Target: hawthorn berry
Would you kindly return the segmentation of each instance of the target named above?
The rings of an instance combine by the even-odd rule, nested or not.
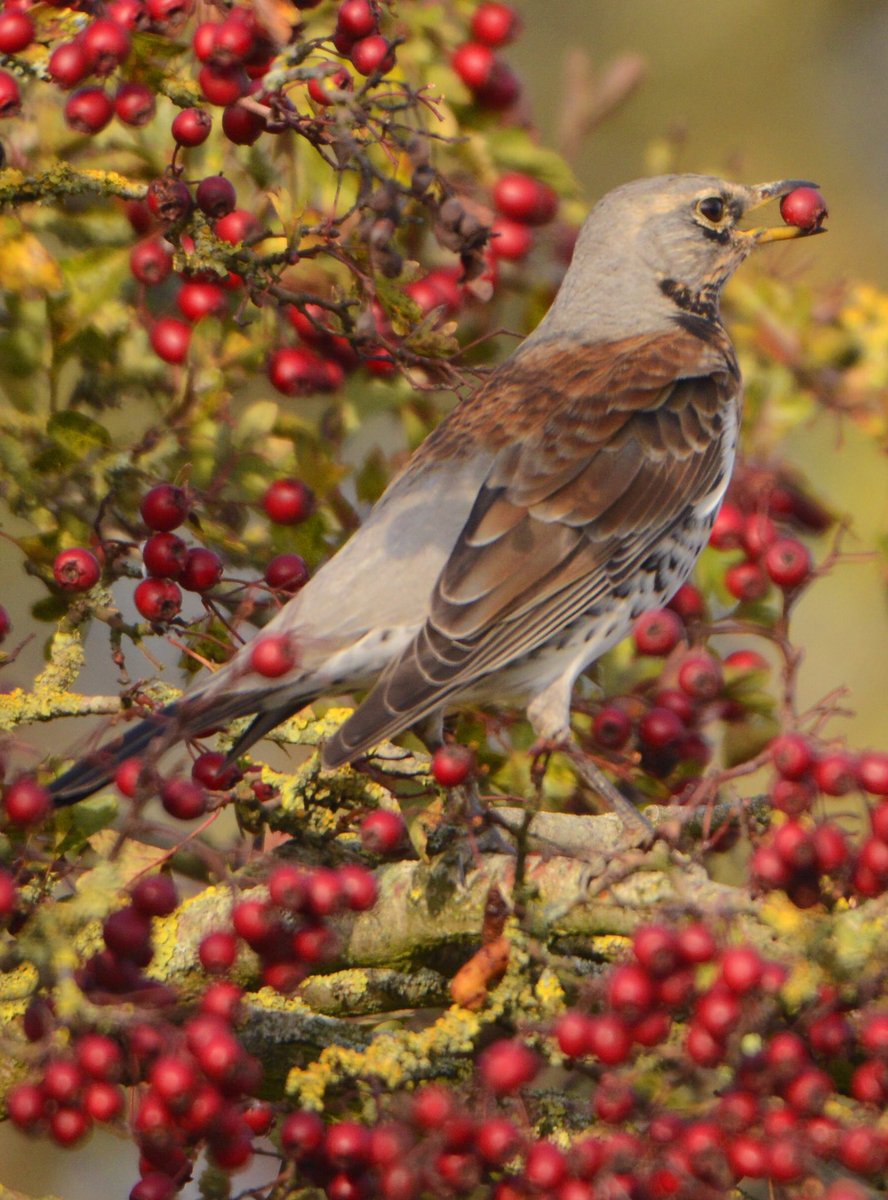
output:
[[[12,629],[12,623],[8,612],[4,606],[0,605],[0,644]]]
[[[3,807],[7,818],[13,825],[26,826],[38,824],[48,815],[52,807],[49,793],[33,779],[22,777],[6,786],[3,796]]]
[[[346,67],[341,67],[331,73],[313,77],[308,82],[308,93],[311,99],[320,106],[325,107],[336,103],[338,98],[337,93],[352,92],[354,86],[352,76]]]
[[[180,111],[172,121],[171,130],[174,139],[179,145],[191,148],[198,146],[205,142],[211,131],[212,125],[212,115],[205,110],[194,106]]]
[[[522,23],[516,11],[511,5],[486,0],[475,9],[470,26],[472,35],[477,41],[494,48],[498,48],[512,42],[521,31]]]
[[[782,198],[780,205],[781,216],[785,223],[808,231],[819,229],[828,214],[828,208],[824,197],[818,189],[811,187],[798,187]]]
[[[127,82],[120,85],[114,98],[114,110],[119,120],[128,125],[138,128],[145,125],[155,116],[156,106],[154,92],[146,85],[136,82]]]
[[[542,225],[551,221],[556,214],[559,202],[557,193],[548,185],[525,174],[518,172],[507,172],[499,178],[493,189],[493,202],[498,211],[507,218],[530,225]]]
[[[223,753],[214,751],[204,751],[194,762],[192,766],[192,777],[198,782],[211,791],[224,791],[229,789],[243,777],[236,763],[229,762],[227,757]]]
[[[249,657],[250,668],[257,673],[268,678],[277,678],[286,674],[298,664],[298,656],[291,638],[286,635],[263,635],[252,644]]]
[[[155,623],[166,623],[176,617],[181,609],[182,596],[179,587],[172,580],[163,578],[148,578],[139,583],[134,592],[134,603],[140,614],[148,621]]]
[[[78,547],[62,551],[56,557],[53,564],[53,575],[58,586],[69,591],[86,591],[93,587],[98,581],[101,575],[101,567],[95,555],[85,548]]]
[[[459,786],[469,778],[475,768],[475,757],[471,750],[457,744],[449,744],[438,748],[431,757],[431,775],[440,786],[450,788]]]
[[[160,795],[162,806],[170,815],[182,820],[192,820],[204,815],[208,806],[206,792],[196,781],[177,778],[169,779],[162,787]]]
[[[19,87],[15,77],[6,71],[0,71],[0,118],[9,118],[17,116],[21,109],[21,99]]]
[[[231,181],[221,175],[215,175],[204,178],[198,185],[195,196],[198,207],[211,219],[218,219],[233,211],[236,206],[236,193]]]
[[[678,679],[679,686],[695,701],[704,702],[713,700],[721,693],[724,682],[721,666],[715,658],[704,652],[697,652],[686,655],[679,668]]]
[[[166,227],[174,225],[189,215],[193,206],[191,194],[187,186],[182,180],[166,175],[151,181],[148,186],[146,200],[150,212],[162,226]]]
[[[512,1039],[503,1039],[490,1044],[481,1053],[478,1059],[478,1071],[484,1086],[495,1095],[505,1095],[514,1093],[533,1080],[537,1073],[540,1065],[536,1055],[520,1041]]]
[[[176,909],[179,899],[176,887],[169,875],[160,873],[141,878],[132,888],[130,893],[133,907],[145,916],[158,917],[169,915]]]
[[[858,763],[858,774],[860,783],[864,790],[873,795],[888,796],[888,753],[871,751],[861,754]]]
[[[633,631],[633,639],[638,653],[650,656],[664,657],[673,651],[683,636],[684,628],[681,620],[675,612],[666,608],[650,610],[640,615],[636,620]]]
[[[97,18],[89,25],[82,36],[82,43],[91,73],[101,76],[109,75],[128,57],[131,47],[131,41],[129,33],[125,26],[106,18]]]
[[[78,89],[69,98],[65,105],[64,112],[65,119],[69,127],[80,133],[91,135],[99,132],[108,125],[114,114],[114,104],[102,87],[91,86]]]
[[[296,554],[281,554],[272,559],[266,568],[264,577],[266,582],[273,590],[282,592],[286,594],[294,594],[308,581],[309,575],[308,567],[304,559]]]
[[[363,848],[370,854],[384,856],[392,854],[400,848],[406,837],[406,828],[400,815],[387,810],[377,810],[368,814],[363,820],[360,827],[360,837]]]
[[[260,228],[259,223],[254,214],[246,210],[237,209],[215,222],[214,231],[217,237],[231,244],[238,244],[258,233]]]
[[[202,67],[198,76],[198,84],[205,99],[214,106],[223,107],[232,105],[249,91],[250,81],[245,71],[239,67],[220,69],[208,64]]]
[[[152,577],[178,579],[184,570],[189,548],[182,539],[172,532],[158,532],[147,539],[142,549],[142,556],[145,569]]]
[[[791,591],[800,586],[811,576],[812,564],[810,553],[804,545],[795,538],[780,538],[767,548],[763,560],[764,568],[772,582],[785,591]]]
[[[74,41],[58,45],[50,56],[47,65],[47,71],[54,82],[64,89],[69,89],[77,85],[89,72],[89,63],[86,52],[81,42]]]
[[[33,22],[30,16],[27,12],[10,9],[0,13],[0,53],[7,55],[14,55],[27,48],[34,39],[35,30]]]
[[[301,481],[293,478],[280,478],[271,483],[263,496],[262,505],[267,515],[275,524],[294,525],[303,521],[313,513],[315,506],[315,496],[309,487]]]
[[[225,292],[219,284],[200,280],[190,280],[182,285],[177,297],[177,304],[184,317],[188,320],[195,323],[208,316],[224,317],[227,312],[228,302]]]
[[[615,705],[610,704],[603,707],[594,717],[592,727],[592,735],[594,740],[599,746],[612,750],[620,750],[627,744],[632,732],[632,723],[629,716],[625,710]]]
[[[144,496],[140,504],[140,515],[147,526],[155,532],[169,532],[182,524],[190,512],[190,505],[186,491],[172,484],[163,483],[155,486]]]
[[[131,250],[129,259],[131,272],[137,281],[147,286],[154,286],[164,281],[169,275],[172,268],[172,256],[165,243],[160,238],[150,238],[136,244]]]
[[[458,47],[451,56],[451,65],[458,76],[470,90],[475,91],[484,87],[490,79],[495,60],[490,48],[477,42],[469,42]]]
[[[769,580],[762,568],[756,563],[748,560],[734,564],[728,568],[725,574],[725,584],[730,594],[740,601],[750,603],[761,599],[767,594],[769,587]]]
[[[229,141],[236,145],[252,145],[266,129],[266,119],[254,110],[237,103],[233,103],[226,106],[223,112],[222,121],[222,129]],[[216,232],[221,237],[223,236],[217,228]]]
[[[333,390],[326,382],[321,359],[313,350],[301,347],[285,347],[274,351],[268,358],[268,376],[274,387],[285,395],[290,396],[309,395],[317,391],[326,391]]]
[[[818,788],[825,794],[831,796],[842,796],[854,790],[858,784],[858,765],[855,756],[843,751],[836,751],[824,755],[815,761],[812,768],[813,777]]]

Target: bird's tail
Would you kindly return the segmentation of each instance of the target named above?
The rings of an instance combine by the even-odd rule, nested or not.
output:
[[[255,713],[255,719],[239,737],[229,753],[229,760],[233,760],[280,723],[309,704],[316,695],[316,691],[301,690],[295,694],[290,690],[233,692],[220,696],[216,694],[193,696],[173,703],[135,725],[116,740],[107,743],[94,752],[81,758],[48,787],[56,807],[73,804],[105,786],[113,779],[118,767],[129,758],[143,756],[148,750],[152,758],[158,757],[173,746],[193,738],[203,730]]]

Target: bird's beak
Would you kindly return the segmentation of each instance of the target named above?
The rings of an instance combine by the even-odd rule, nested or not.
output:
[[[806,180],[783,180],[753,186],[749,189],[750,199],[745,209],[744,215],[761,207],[774,199],[781,198],[800,187],[817,188],[816,184]],[[756,228],[738,231],[753,241],[756,246],[778,241],[808,236],[826,231],[820,225],[807,229],[792,225],[785,224],[780,226]]]

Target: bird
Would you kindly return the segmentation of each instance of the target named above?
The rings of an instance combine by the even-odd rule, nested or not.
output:
[[[120,762],[249,715],[254,719],[232,746],[231,759],[320,696],[367,692],[320,752],[325,768],[357,763],[380,743],[415,727],[434,745],[448,707],[489,702],[523,704],[536,735],[547,744],[571,746],[571,694],[578,675],[629,633],[640,612],[665,604],[688,578],[705,544],[731,477],[740,423],[742,385],[735,352],[719,312],[722,287],[755,248],[820,230],[787,225],[743,228],[747,214],[810,183],[799,179],[747,185],[701,174],[675,174],[632,181],[606,194],[588,213],[558,292],[542,321],[472,394],[461,400],[411,456],[348,542],[220,669],[192,685],[182,697],[67,769],[49,788],[56,805],[72,804],[108,784]],[[284,673],[272,677],[255,669],[258,639],[286,648]]]

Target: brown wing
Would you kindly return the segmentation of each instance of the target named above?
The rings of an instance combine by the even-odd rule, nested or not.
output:
[[[724,466],[722,436],[739,388],[736,368],[727,339],[713,347],[688,334],[679,334],[603,346],[561,346],[560,360],[552,361],[551,348],[521,354],[493,377],[476,404],[440,431],[438,453],[459,452],[460,427],[469,427],[481,444],[512,435],[514,441],[501,447],[465,526],[435,586],[427,622],[412,644],[388,669],[324,753],[331,765],[348,759],[415,723],[482,677],[524,656],[588,609],[616,597],[667,532],[717,488]],[[496,403],[498,381],[506,392],[503,404]],[[521,392],[526,404],[509,412]]]

